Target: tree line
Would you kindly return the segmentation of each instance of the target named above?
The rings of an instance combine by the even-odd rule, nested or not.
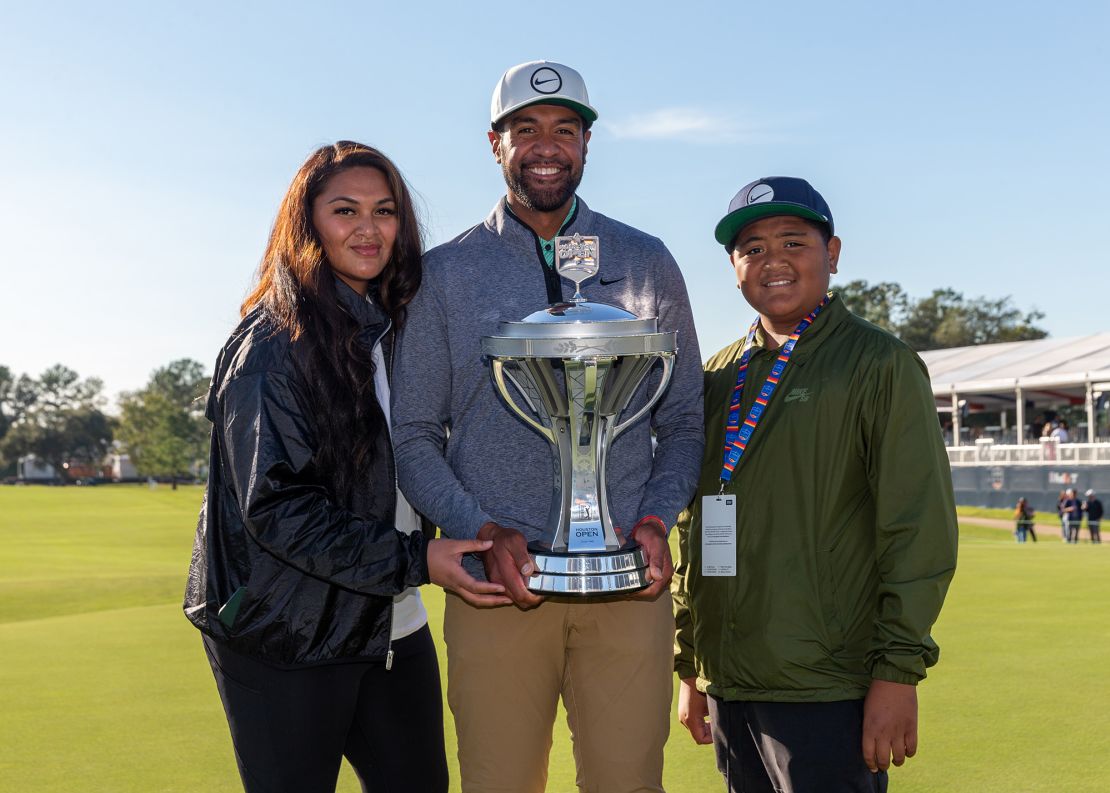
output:
[[[119,415],[107,414],[102,382],[95,377],[84,378],[65,365],[57,364],[36,377],[23,374],[16,378],[8,367],[0,365],[0,470],[7,476],[15,475],[17,460],[30,455],[53,468],[56,478],[66,479],[65,471],[76,465],[99,469],[112,449],[128,454],[139,475],[173,480],[191,476],[196,461],[205,459],[209,428],[203,414],[209,379],[200,363],[182,358],[154,371],[144,389],[119,395]]]
[[[1049,334],[1035,324],[1044,318],[1044,313],[1036,310],[1025,312],[1015,306],[1009,296],[997,299],[983,297],[967,298],[961,293],[951,289],[936,289],[927,297],[915,299],[906,294],[899,284],[888,282],[870,284],[864,280],[854,280],[832,287],[852,312],[897,336],[915,351],[919,351],[1044,338]]]
[[[30,455],[51,466],[60,478],[71,464],[100,466],[113,448],[127,454],[139,475],[173,480],[190,476],[197,462],[206,459],[209,428],[203,411],[210,380],[199,362],[182,358],[154,371],[144,389],[119,395],[119,415],[107,414],[102,382],[95,377],[83,378],[75,371],[59,363],[35,378],[24,374],[16,378],[8,367],[0,366],[0,474],[14,475],[17,459]],[[1008,296],[1000,299],[968,298],[953,289],[936,289],[928,297],[913,299],[897,283],[854,280],[834,288],[851,311],[896,335],[917,351],[1046,337],[1047,333],[1036,325],[1044,313],[1019,310]]]

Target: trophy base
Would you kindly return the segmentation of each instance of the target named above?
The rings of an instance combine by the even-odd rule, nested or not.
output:
[[[581,553],[555,552],[540,543],[529,543],[528,549],[535,561],[538,573],[528,579],[527,589],[538,594],[577,597],[588,597],[631,593],[645,588],[649,585],[647,564],[640,546],[632,542],[618,550]]]

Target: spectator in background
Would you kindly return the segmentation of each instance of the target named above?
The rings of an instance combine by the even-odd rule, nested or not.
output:
[[[1055,461],[1057,454],[1057,443],[1047,441],[1054,440],[1052,424],[1046,422],[1042,428],[1040,439],[1042,453],[1044,461]],[[1064,494],[1061,492],[1059,501],[1062,501]]]
[[[1056,438],[1059,443],[1066,443],[1070,442],[1067,422],[1061,419],[1056,426],[1051,430],[1050,437]]]
[[[1082,505],[1082,509],[1087,518],[1087,524],[1091,542],[1095,544],[1100,544],[1100,524],[1103,513],[1103,507],[1100,500],[1096,496],[1093,490],[1088,489],[1085,494],[1085,500]]]
[[[1075,489],[1070,488],[1065,491],[1063,500],[1060,507],[1062,526],[1062,538],[1066,543],[1078,543],[1078,534],[1082,516],[1082,508]]]
[[[1025,497],[1020,497],[1015,508],[1014,517],[1016,522],[1015,531],[1015,536],[1018,543],[1025,543],[1027,534],[1032,537],[1033,542],[1036,542],[1036,537],[1034,529],[1034,521],[1035,511],[1028,503]]]

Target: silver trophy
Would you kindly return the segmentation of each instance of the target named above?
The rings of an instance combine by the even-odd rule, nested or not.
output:
[[[496,336],[482,337],[482,352],[491,359],[493,381],[508,405],[523,421],[549,441],[553,447],[554,483],[547,526],[551,535],[528,545],[539,572],[528,580],[528,589],[541,594],[584,596],[633,592],[650,584],[642,548],[632,541],[622,544],[610,517],[606,470],[608,452],[615,438],[645,415],[662,396],[670,380],[676,348],[676,332],[659,332],[656,318],[641,319],[618,307],[588,301],[581,295],[581,283],[599,272],[599,237],[556,237],[555,264],[557,271],[577,285],[572,302],[555,304],[516,322],[501,322]],[[650,400],[630,416],[622,416],[637,390],[657,361],[662,360],[662,377]],[[514,390],[528,406],[525,410],[514,396]]]

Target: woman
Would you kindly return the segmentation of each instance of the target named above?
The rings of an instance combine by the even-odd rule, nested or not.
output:
[[[1015,536],[1018,543],[1025,543],[1027,534],[1032,537],[1033,542],[1036,542],[1036,537],[1034,529],[1034,522],[1035,512],[1024,497],[1020,497],[1017,503],[1014,514],[1014,518],[1016,522],[1015,529]]]
[[[1066,544],[1068,537],[1067,516],[1064,509],[1067,498],[1067,490],[1060,490],[1057,502],[1057,511],[1059,519],[1061,523],[1061,535],[1062,539]]]
[[[485,550],[490,543],[428,539],[396,484],[389,430],[388,375],[393,338],[420,283],[421,236],[408,189],[394,165],[375,149],[345,141],[315,151],[299,170],[281,204],[254,288],[241,307],[243,318],[217,359],[206,412],[213,425],[209,481],[200,517],[185,600],[186,615],[200,629],[228,720],[245,790],[333,792],[342,756],[347,756],[367,791],[447,791],[437,658],[416,587],[432,580],[477,605],[506,604],[503,587],[473,580],[459,565],[463,553]]]

